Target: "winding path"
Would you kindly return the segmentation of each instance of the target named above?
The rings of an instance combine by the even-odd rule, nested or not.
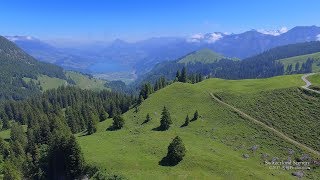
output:
[[[249,120],[250,120],[256,124],[257,124],[270,131],[271,131],[277,135],[281,138],[292,144],[293,144],[317,156],[318,157],[320,157],[320,152],[313,149],[304,144],[301,143],[289,137],[283,133],[271,127],[256,119],[245,113],[239,109],[225,102],[224,102],[211,93],[209,93],[212,98],[216,101],[223,105],[228,107],[238,113],[245,118]]]
[[[320,91],[314,90],[309,88],[310,85],[311,87],[312,83],[306,78],[312,75],[316,74],[317,73],[308,73],[310,74],[305,74],[300,78],[307,84],[301,87],[303,88],[310,91],[320,94]]]

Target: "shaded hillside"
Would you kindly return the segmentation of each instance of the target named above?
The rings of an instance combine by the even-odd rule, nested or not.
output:
[[[0,84],[1,88],[0,93],[0,99],[16,99],[14,100],[22,99],[32,94],[35,94],[40,92],[39,88],[33,83],[26,83],[22,78],[31,78],[36,79],[40,75],[45,75],[49,77],[53,77],[61,79],[67,79],[64,73],[62,68],[55,65],[50,64],[37,61],[32,57],[24,52],[13,43],[9,41],[4,37],[0,36],[0,65],[1,69],[0,76]]]

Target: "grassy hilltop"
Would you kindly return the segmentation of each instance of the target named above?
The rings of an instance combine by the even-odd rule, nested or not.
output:
[[[257,80],[253,79],[236,81],[217,79],[209,79],[197,84],[191,84],[175,83],[153,94],[138,107],[138,112],[133,109],[123,115],[127,123],[123,129],[116,131],[105,131],[112,124],[112,120],[108,119],[98,124],[98,132],[89,136],[83,136],[79,134],[78,139],[87,161],[92,164],[102,167],[108,172],[123,175],[131,179],[213,179],[267,179],[295,179],[291,174],[294,171],[272,170],[263,163],[265,159],[270,160],[276,157],[280,160],[287,160],[289,156],[293,159],[301,156],[306,152],[258,125],[243,117],[229,108],[212,99],[209,93],[216,94],[229,103],[267,124],[279,130],[290,137],[315,149],[315,145],[320,141],[314,136],[303,136],[303,131],[311,127],[305,123],[300,126],[300,130],[294,134],[298,127],[293,122],[286,124],[290,119],[281,117],[291,114],[294,110],[282,108],[286,104],[299,105],[298,110],[305,109],[300,118],[309,113],[315,113],[307,117],[307,121],[314,123],[313,127],[319,127],[319,122],[315,121],[316,109],[320,106],[320,98],[311,96],[297,88],[304,84],[300,75],[291,75]],[[181,137],[187,149],[186,157],[177,165],[173,167],[167,167],[157,164],[166,155],[167,147],[172,140],[177,134]],[[173,124],[168,131],[159,131],[153,130],[158,127],[163,106],[167,107],[171,114]],[[187,115],[192,118],[193,114],[197,109],[201,117],[185,127],[181,127]],[[319,168],[304,172],[308,178],[319,177],[320,173]],[[290,99],[285,99],[276,96],[290,91]],[[271,103],[277,106],[274,113],[267,110]],[[150,113],[152,120],[144,124],[147,113]],[[312,102],[308,103],[303,99],[300,106],[298,101],[304,97]],[[294,151],[293,155],[289,155],[290,148]],[[268,99],[264,94],[269,95],[273,100]],[[252,147],[258,147],[256,151],[252,151]],[[261,107],[252,108],[259,103]],[[243,158],[246,154],[250,158]],[[247,101],[252,103],[244,105]]]

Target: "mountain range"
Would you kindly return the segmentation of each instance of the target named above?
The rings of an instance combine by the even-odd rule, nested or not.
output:
[[[252,30],[237,34],[230,34],[218,32],[201,34],[196,34],[189,37],[165,37],[151,38],[135,42],[128,42],[118,39],[110,43],[105,43],[105,45],[91,45],[95,47],[88,46],[69,48],[56,47],[38,39],[28,36],[6,36],[6,38],[16,43],[21,48],[36,58],[42,61],[54,63],[68,69],[72,69],[93,74],[99,74],[92,66],[98,63],[104,63],[103,67],[109,64],[113,66],[126,67],[125,69],[120,68],[119,71],[134,73],[139,76],[144,74],[151,70],[157,63],[170,60],[175,60],[191,52],[206,48],[213,50],[213,51],[228,57],[233,57],[243,59],[262,52],[277,46],[302,42],[315,41],[320,40],[320,27],[314,26],[297,26],[287,31],[283,29],[276,31]],[[102,73],[111,73],[107,71]]]

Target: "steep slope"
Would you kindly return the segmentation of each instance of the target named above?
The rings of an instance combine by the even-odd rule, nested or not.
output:
[[[0,83],[1,87],[0,94],[0,99],[20,99],[24,98],[29,95],[34,94],[39,92],[39,90],[35,84],[31,83],[25,83],[23,78],[31,78],[36,79],[40,75],[45,75],[51,77],[62,79],[67,79],[63,72],[63,69],[57,66],[51,64],[40,62],[36,60],[32,57],[24,52],[13,43],[9,41],[4,37],[0,36],[0,64],[1,68],[0,77]]]
[[[320,104],[319,97],[297,90],[304,84],[300,75],[292,75],[256,80],[235,80],[209,79],[197,84],[189,84],[175,83],[160,90],[153,94],[136,109],[132,109],[124,115],[126,122],[124,129],[116,131],[105,131],[112,124],[111,118],[99,124],[98,132],[89,136],[79,136],[78,139],[84,152],[85,158],[88,162],[106,169],[106,171],[121,174],[131,179],[152,178],[156,177],[180,179],[204,179],[208,178],[227,179],[294,179],[290,174],[296,170],[270,170],[269,166],[262,163],[273,160],[278,161],[299,158],[306,153],[312,156],[312,154],[299,148],[268,130],[251,121],[229,108],[212,99],[209,93],[217,94],[222,100],[232,104],[255,118],[260,111],[262,115],[256,118],[270,126],[265,120],[269,120],[266,112],[271,113],[273,123],[276,123],[278,115],[287,116],[295,110],[285,109],[283,105],[293,103],[293,107],[303,97],[295,115],[302,112],[301,117],[309,114],[320,113],[315,111]],[[316,136],[302,136],[303,130],[312,132],[311,126],[315,127],[319,126],[319,122],[315,121],[314,117],[306,116],[308,122],[312,122],[313,124],[306,123],[302,126],[294,137],[292,133],[297,129],[297,124],[281,124],[282,128],[277,123],[273,127],[296,140],[315,149],[312,142],[320,143]],[[187,149],[186,157],[175,167],[165,167],[158,164],[161,159],[166,155],[167,147],[172,139],[177,135],[181,137]],[[271,100],[277,105],[279,110],[273,108],[274,112],[265,111],[271,106],[266,97],[260,106],[253,110],[237,105],[233,97],[245,96],[241,100],[245,99],[255,101],[257,96],[261,93],[272,94],[276,92],[285,93],[291,91],[290,97],[284,101],[281,93],[276,93]],[[171,114],[173,124],[168,131],[159,131],[155,130],[159,125],[162,109],[165,105]],[[181,127],[188,114],[190,118],[197,109],[201,117],[185,127]],[[312,169],[304,172],[305,176],[310,179],[320,176],[319,168],[314,169],[312,164]],[[153,120],[147,123],[143,123],[148,112]],[[280,119],[283,123],[289,119]],[[139,168],[139,175],[135,172]],[[305,103],[308,99],[311,104]],[[300,109],[304,107],[304,112]]]
[[[38,94],[42,91],[58,87],[62,85],[75,85],[82,88],[87,89],[105,89],[104,85],[106,81],[95,79],[86,75],[78,73],[70,72],[65,72],[61,67],[51,64],[43,62],[38,61],[31,56],[26,53],[4,37],[0,36],[0,65],[1,69],[0,76],[0,83],[1,87],[0,92],[0,100],[8,99],[19,100],[23,99],[31,95]]]

